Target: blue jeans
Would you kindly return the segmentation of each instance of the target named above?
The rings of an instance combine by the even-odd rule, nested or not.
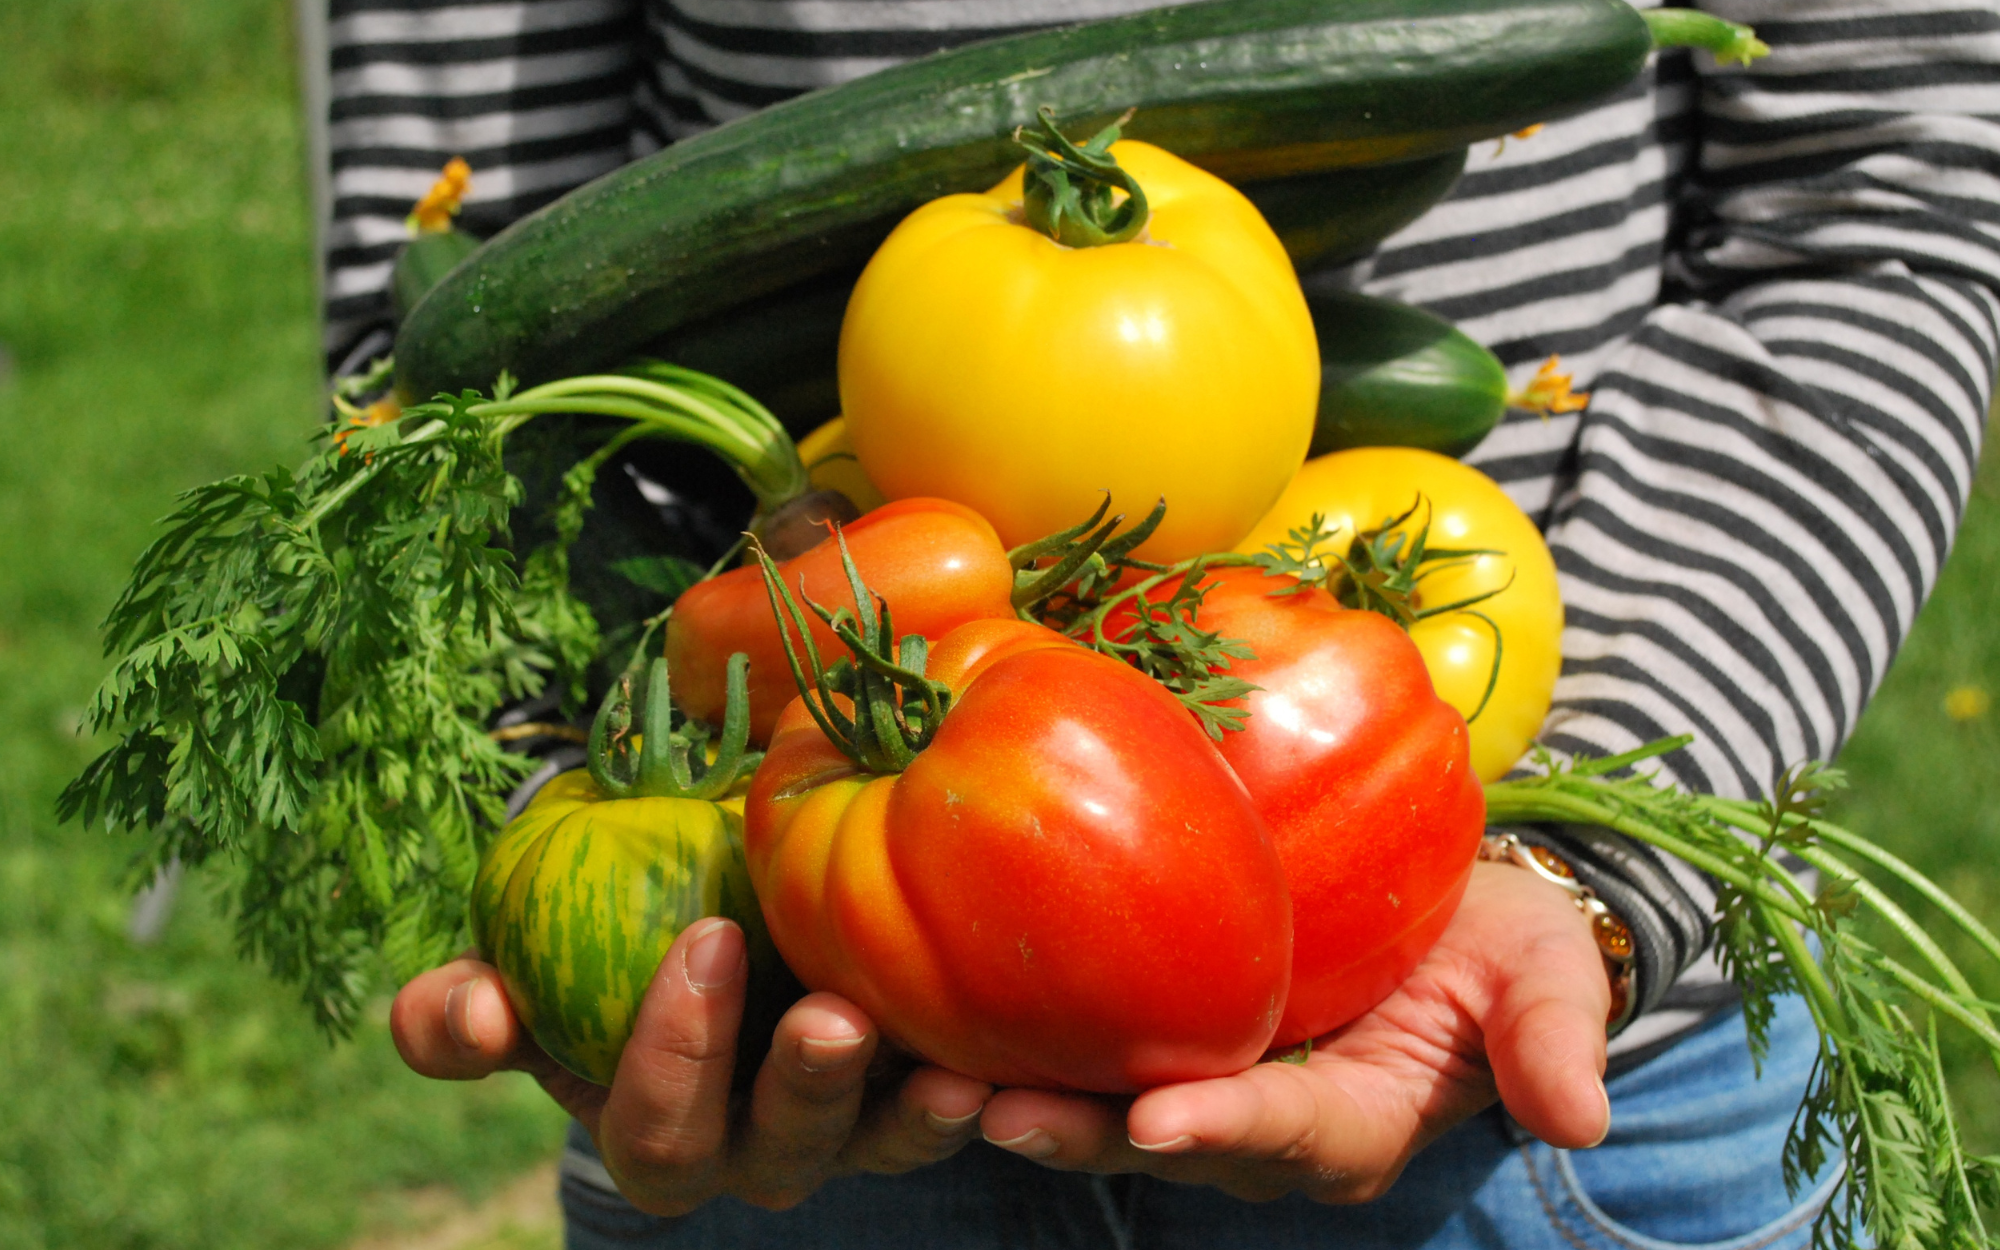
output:
[[[1614,1123],[1607,1141],[1591,1151],[1558,1151],[1528,1137],[1495,1110],[1464,1123],[1418,1155],[1386,1197],[1366,1206],[1328,1207],[1297,1196],[1265,1204],[1242,1203],[1211,1189],[1137,1176],[1099,1177],[1052,1171],[979,1142],[943,1163],[900,1176],[862,1176],[833,1181],[789,1212],[765,1212],[731,1199],[716,1200],[681,1220],[646,1216],[582,1177],[591,1161],[572,1156],[562,1181],[568,1250],[681,1250],[764,1247],[804,1250],[1283,1250],[1317,1248],[1352,1250],[1659,1250],[1693,1245],[1715,1250],[1793,1250],[1807,1245],[1813,1218],[1838,1179],[1837,1166],[1794,1199],[1784,1190],[1780,1149],[1816,1053],[1816,1034],[1806,1009],[1793,999],[1780,1006],[1762,1079],[1753,1072],[1738,1011],[1723,1012],[1667,1051],[1609,1081]],[[588,1138],[572,1126],[571,1145],[589,1151]]]

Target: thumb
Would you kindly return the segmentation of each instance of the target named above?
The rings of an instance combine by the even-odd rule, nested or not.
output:
[[[1575,923],[1563,925],[1525,945],[1483,1023],[1488,1057],[1502,1102],[1517,1122],[1541,1140],[1559,1148],[1588,1148],[1601,1142],[1609,1131],[1611,1108],[1602,1077],[1606,1062],[1606,1020],[1610,998],[1609,982],[1584,918],[1561,897],[1560,904]]]

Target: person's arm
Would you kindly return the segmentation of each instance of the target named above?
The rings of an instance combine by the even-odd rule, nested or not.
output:
[[[407,0],[331,0],[328,29],[330,107],[327,128],[332,204],[325,246],[325,344],[331,372],[350,372],[389,348],[388,278],[397,250],[408,237],[403,221],[450,157],[464,156],[473,168],[473,184],[460,222],[482,239],[576,186],[623,164],[631,154],[638,0],[514,0],[444,3]]]
[[[1868,8],[1727,0],[1710,11],[1755,26],[1774,52],[1746,73],[1697,57],[1700,99],[1684,242],[1668,262],[1669,296],[1603,365],[1566,474],[1554,487],[1548,531],[1566,599],[1565,670],[1543,740],[1560,752],[1616,752],[1669,733],[1694,732],[1698,742],[1664,761],[1666,775],[1689,788],[1736,797],[1766,794],[1785,766],[1838,753],[1935,581],[1966,500],[1993,391],[2000,244],[2000,17],[1989,7],[1885,5]],[[1655,936],[1655,979],[1641,991],[1653,1012],[1613,1049],[1634,1051],[1674,1035],[1728,995],[1720,971],[1707,959],[1669,987],[1663,974],[1687,968],[1707,944],[1708,882],[1678,862],[1595,832],[1567,841],[1578,868],[1625,881],[1671,873],[1680,889],[1655,888],[1680,914],[1632,902]]]

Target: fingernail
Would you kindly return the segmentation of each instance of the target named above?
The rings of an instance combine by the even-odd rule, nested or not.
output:
[[[702,995],[723,988],[733,983],[741,971],[744,960],[744,948],[740,930],[731,922],[716,920],[692,939],[684,951],[684,971],[690,987]]]
[[[479,1040],[471,1018],[471,1003],[473,992],[482,984],[478,978],[471,978],[460,983],[448,991],[445,1003],[445,1021],[450,1037],[464,1049],[476,1051],[479,1047]]]
[[[1157,1143],[1145,1143],[1129,1137],[1127,1138],[1135,1148],[1154,1153],[1178,1153],[1192,1146],[1196,1139],[1193,1134],[1185,1133],[1166,1141]]]
[[[1608,1136],[1611,1126],[1612,1110],[1608,1090],[1600,1076],[1597,1084],[1604,1107],[1604,1127],[1595,1140],[1591,1142],[1587,1148],[1593,1148],[1601,1144]]]
[[[1059,1143],[1053,1136],[1041,1129],[1035,1129],[1018,1137],[1006,1140],[986,1139],[993,1145],[1032,1159],[1047,1158],[1059,1149]]]
[[[976,1109],[965,1115],[954,1118],[945,1118],[932,1111],[925,1111],[925,1119],[928,1126],[939,1135],[947,1137],[956,1136],[968,1129],[979,1117],[982,1109]]]
[[[798,1049],[801,1064],[807,1071],[817,1073],[830,1071],[852,1064],[864,1039],[859,1036],[838,1039],[805,1037],[799,1040]]]

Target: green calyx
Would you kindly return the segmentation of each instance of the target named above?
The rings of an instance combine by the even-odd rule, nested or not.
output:
[[[1168,565],[1139,559],[1131,553],[1155,531],[1166,514],[1162,499],[1140,523],[1118,534],[1124,515],[1106,517],[1111,503],[1108,497],[1086,521],[1008,553],[1015,573],[1014,605],[1020,618],[1044,624],[1088,648],[1131,665],[1173,694],[1213,739],[1242,727],[1248,712],[1234,703],[1257,688],[1228,672],[1232,662],[1254,657],[1247,644],[1198,627],[1195,619],[1212,583],[1205,581],[1207,569],[1252,564],[1252,557],[1219,552]]]
[[[1390,618],[1406,631],[1422,620],[1457,612],[1477,618],[1492,632],[1495,648],[1487,685],[1479,704],[1465,719],[1471,724],[1482,714],[1496,688],[1505,644],[1498,623],[1475,607],[1511,587],[1512,577],[1501,587],[1443,604],[1423,604],[1420,584],[1428,576],[1491,555],[1505,555],[1499,549],[1434,547],[1429,544],[1429,519],[1409,535],[1403,528],[1428,503],[1420,493],[1410,509],[1373,527],[1356,533],[1344,550],[1321,548],[1336,536],[1325,529],[1325,516],[1315,513],[1306,526],[1289,530],[1287,541],[1275,544],[1255,558],[1268,576],[1293,578],[1296,584],[1272,593],[1286,596],[1322,586],[1344,607],[1375,612]]]
[[[1017,128],[1014,138],[1028,153],[1024,187],[1024,212],[1028,225],[1067,247],[1082,248],[1127,242],[1139,236],[1150,216],[1146,195],[1135,179],[1107,152],[1133,114],[1130,110],[1079,147],[1061,133],[1050,106],[1041,106],[1035,129]],[[1117,201],[1114,191],[1125,191],[1125,199]]]
[[[720,798],[761,760],[761,753],[745,752],[749,734],[746,653],[732,654],[726,669],[726,710],[721,736],[713,761],[708,759],[709,728],[693,720],[674,727],[668,666],[663,656],[650,659],[643,688],[635,691],[635,673],[629,668],[601,704],[590,734],[588,765],[593,781],[607,797],[615,799],[659,797],[711,800]]]
[[[929,744],[949,709],[952,697],[948,686],[926,678],[927,640],[916,634],[895,641],[890,608],[864,584],[838,527],[834,529],[853,602],[863,610],[830,609],[808,599],[803,607],[786,586],[779,569],[760,543],[753,542],[793,676],[805,704],[826,737],[864,771],[879,774],[901,772]],[[807,608],[832,631],[851,653],[829,665],[823,662],[811,633]],[[834,697],[844,697],[851,715]]]
[[[1660,8],[1644,11],[1641,16],[1650,30],[1655,48],[1684,47],[1701,47],[1710,50],[1720,65],[1738,64],[1747,65],[1753,60],[1769,53],[1770,47],[1757,38],[1750,27],[1691,9],[1679,8]]]

